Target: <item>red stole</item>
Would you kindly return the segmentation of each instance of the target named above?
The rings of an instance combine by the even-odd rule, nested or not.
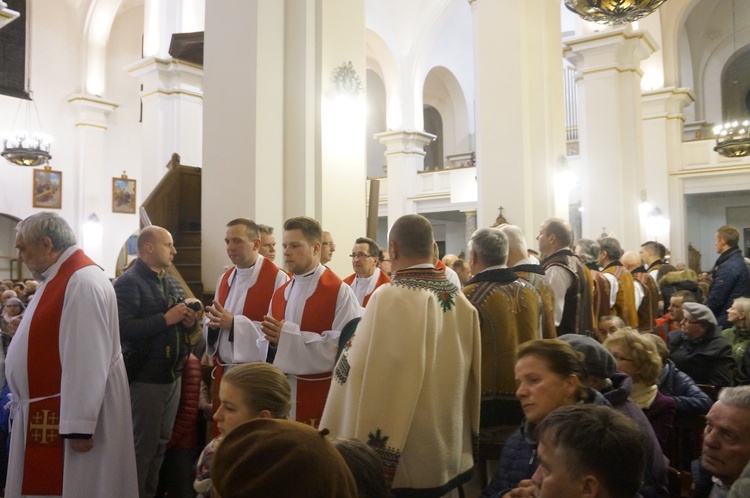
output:
[[[279,270],[274,263],[267,258],[263,258],[256,282],[247,292],[243,308],[242,315],[254,321],[262,322],[264,316],[268,313],[269,304],[273,296],[276,279]],[[223,373],[223,369],[220,358],[215,361],[214,379],[212,393],[213,408],[215,413],[220,404],[219,395],[219,388]],[[223,276],[220,283],[218,293],[218,302],[223,307],[226,301],[230,288],[230,278],[236,267],[232,266]],[[218,427],[214,424],[213,432],[215,437],[219,435]],[[218,358],[218,349],[216,355]]]
[[[366,295],[363,300],[362,307],[366,307],[372,294],[380,286],[391,282],[391,280],[381,269],[378,279],[372,292]],[[356,274],[352,274],[344,279],[344,283],[345,283],[351,287],[356,278]]]
[[[59,437],[61,379],[62,371],[59,347],[59,338],[61,318],[67,285],[72,274],[84,267],[96,264],[79,249],[72,254],[60,267],[55,277],[47,283],[34,312],[29,329],[27,360],[27,365],[36,367],[27,369],[29,389],[29,399],[47,398],[29,403],[22,487],[22,495],[62,495],[63,485],[63,440]]]
[[[256,321],[262,321],[268,310],[268,306],[274,293],[276,277],[279,270],[274,263],[264,257],[256,282],[247,292],[242,314],[251,320]],[[218,299],[219,303],[223,308],[230,289],[229,278],[234,271],[236,267],[232,267],[223,276],[219,286]]]
[[[339,290],[343,281],[327,268],[321,275],[314,293],[306,301],[300,325],[300,330],[320,333],[332,329]],[[320,374],[297,376],[297,395],[296,420],[316,427],[321,417],[329,389],[331,378],[331,372],[325,372]],[[285,291],[291,280],[277,290],[273,297],[271,305],[272,316],[278,320],[284,319],[287,302],[285,295]]]

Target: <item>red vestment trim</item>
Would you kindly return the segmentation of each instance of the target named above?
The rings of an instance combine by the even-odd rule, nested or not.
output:
[[[268,311],[270,302],[273,296],[276,279],[279,270],[277,266],[267,258],[263,258],[261,267],[255,284],[247,291],[242,314],[251,320],[261,322]],[[212,393],[212,401],[214,412],[218,409],[220,403],[219,396],[219,388],[223,374],[222,362],[217,351],[215,363],[214,378]],[[232,266],[222,277],[219,288],[218,299],[219,304],[224,307],[230,288],[229,280],[236,267]],[[214,423],[213,432],[214,436],[219,436],[218,427]]]
[[[22,495],[62,495],[64,454],[63,441],[59,436],[61,379],[62,371],[59,347],[60,325],[67,285],[71,276],[79,269],[96,264],[79,249],[72,254],[60,267],[55,277],[47,283],[34,312],[29,329],[27,360],[27,373],[29,388],[29,399],[47,398],[29,403],[22,487]]]
[[[391,279],[381,269],[378,279],[372,292],[366,295],[363,300],[362,307],[366,307],[372,294],[380,286],[391,282]],[[352,286],[356,277],[356,274],[352,274],[344,279],[344,283]]]
[[[319,333],[332,329],[339,290],[343,281],[327,268],[320,277],[316,289],[306,301],[300,325],[300,330]],[[319,374],[297,376],[296,420],[316,427],[322,415],[331,380],[331,372],[327,372]],[[278,288],[274,295],[271,306],[272,316],[278,320],[284,319],[287,302],[285,295],[285,290],[291,281]]]

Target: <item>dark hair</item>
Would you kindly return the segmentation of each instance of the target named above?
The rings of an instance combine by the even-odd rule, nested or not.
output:
[[[404,257],[411,258],[434,258],[434,253],[433,249],[434,241],[432,226],[426,218],[420,215],[413,214],[403,216],[396,220],[390,231],[390,240],[397,245],[399,251]]]
[[[728,225],[724,225],[717,229],[716,233],[717,237],[725,242],[731,249],[738,246],[740,234],[737,228],[733,226]]]
[[[378,252],[378,256],[379,262],[383,262],[385,260],[385,256],[384,255],[386,251],[382,248],[379,248]]]
[[[369,256],[374,257],[379,257],[380,253],[380,249],[375,241],[367,237],[360,237],[355,240],[355,244],[368,244],[368,252]]]
[[[313,218],[304,216],[291,218],[284,223],[284,230],[287,231],[298,229],[302,231],[304,237],[310,244],[319,243],[322,241],[322,236],[323,232],[320,223]]]
[[[541,359],[546,365],[548,369],[557,375],[566,378],[571,375],[576,375],[579,379],[583,380],[587,378],[587,372],[583,362],[584,358],[583,354],[573,349],[571,345],[564,341],[557,339],[536,339],[521,344],[518,348],[516,361],[527,356],[535,356]],[[576,395],[576,400],[583,400],[586,396],[586,389],[580,386]]]
[[[246,218],[237,218],[228,222],[226,226],[229,227],[240,225],[245,227],[248,240],[252,241],[260,238],[260,227],[253,220]]]
[[[375,450],[360,440],[353,438],[332,438],[332,443],[347,465],[357,485],[359,498],[389,498],[390,494],[385,478],[383,464],[381,458]]]
[[[601,252],[603,251],[607,254],[607,258],[612,261],[619,260],[623,253],[623,251],[618,240],[612,237],[603,237],[598,240]]]
[[[587,474],[595,474],[608,495],[614,498],[632,498],[642,486],[646,460],[646,438],[639,426],[632,420],[610,407],[587,404],[560,407],[551,412],[536,428],[536,439],[542,444],[553,447],[554,452],[561,458],[566,471],[574,477],[581,477]]]
[[[677,297],[681,298],[683,303],[688,302],[698,302],[694,292],[687,290],[680,290],[671,294],[670,297]],[[667,303],[667,307],[668,305],[670,303]]]
[[[555,235],[562,246],[569,247],[572,242],[573,233],[569,223],[560,218],[551,218],[546,221],[544,232],[545,235]]]

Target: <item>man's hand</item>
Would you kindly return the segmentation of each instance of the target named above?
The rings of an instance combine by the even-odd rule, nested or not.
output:
[[[74,451],[84,453],[90,451],[94,446],[93,437],[86,439],[69,439],[70,445]]]
[[[274,345],[278,345],[280,335],[284,320],[279,321],[271,316],[266,315],[261,325],[261,329],[264,333],[266,338],[270,343]]]
[[[194,314],[184,303],[178,303],[167,311],[165,314],[166,325],[170,326],[182,322],[190,312]]]
[[[186,306],[186,312],[183,319],[182,319],[181,323],[185,329],[189,329],[194,326],[197,318],[197,313],[190,308]]]
[[[214,300],[213,302],[213,306],[206,307],[207,318],[209,319],[208,326],[212,328],[230,329],[233,323],[234,315],[222,307],[218,301]]]
[[[519,482],[518,487],[512,490],[505,495],[511,498],[535,498],[537,491],[537,487],[530,479],[526,479]]]

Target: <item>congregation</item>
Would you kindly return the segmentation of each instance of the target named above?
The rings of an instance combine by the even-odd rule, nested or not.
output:
[[[17,258],[33,272],[35,280],[1,282],[5,415],[0,420],[0,439],[5,438],[0,477],[6,496],[194,497],[199,496],[422,497],[465,496],[470,483],[479,483],[482,498],[539,497],[736,497],[750,494],[750,274],[734,226],[718,227],[715,242],[718,258],[711,270],[682,267],[669,260],[668,248],[653,240],[625,249],[615,237],[574,240],[570,224],[559,218],[544,220],[536,237],[538,253],[520,227],[506,224],[474,231],[463,254],[439,256],[430,221],[419,215],[405,215],[392,224],[386,248],[364,235],[351,242],[352,274],[338,277],[326,264],[336,257],[335,239],[313,217],[290,217],[279,232],[244,217],[227,221],[224,241],[230,265],[217,279],[213,298],[193,299],[169,270],[176,252],[170,231],[152,225],[141,230],[137,242],[138,258],[113,284],[78,247],[71,229],[60,216],[44,212],[30,216],[16,227]]]

